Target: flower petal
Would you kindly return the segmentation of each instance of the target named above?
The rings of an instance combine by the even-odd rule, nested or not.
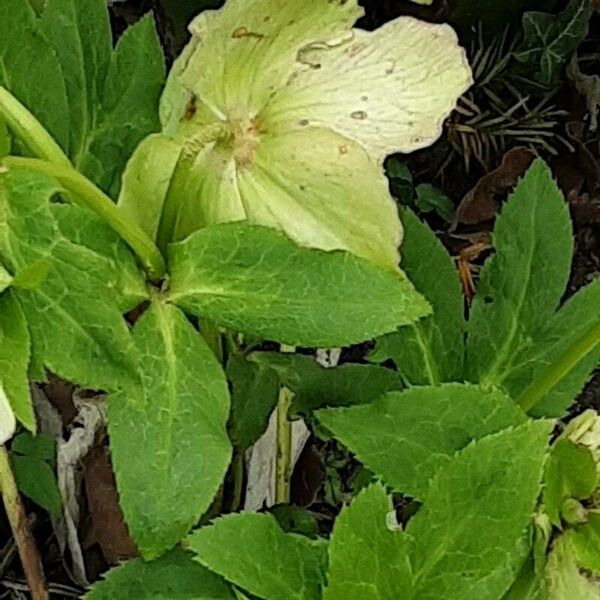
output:
[[[267,100],[284,85],[294,70],[298,51],[309,44],[334,42],[345,37],[354,23],[363,13],[355,0],[337,1],[307,0],[229,0],[221,10],[203,12],[191,23],[192,41],[184,53],[183,61],[177,67],[183,85],[223,119],[232,110],[241,106],[254,116],[263,108]],[[167,90],[174,89],[177,85],[173,80]]]
[[[426,23],[410,17],[400,17],[372,33],[356,29],[352,40],[328,49],[310,49],[299,54],[304,67],[272,100],[263,116],[270,127],[287,131],[312,126],[328,127],[362,144],[373,157],[380,161],[393,152],[407,153],[430,145],[441,135],[443,122],[455,106],[458,98],[472,83],[471,71],[464,50],[459,46],[456,34],[449,26]]]
[[[247,219],[250,223],[268,226],[282,230],[299,244],[327,250],[343,249],[363,257],[386,268],[396,269],[399,261],[398,250],[401,234],[401,227],[396,206],[389,194],[387,181],[379,165],[358,145],[329,130],[311,128],[288,134],[264,136],[257,147],[251,165],[238,166],[230,151],[217,145],[199,156],[191,172],[186,197],[177,217],[175,240],[182,239],[202,225]]]
[[[5,392],[1,384],[0,385],[0,445],[5,444],[14,435],[16,428],[16,420]]]
[[[122,186],[117,204],[125,214],[139,225],[151,239],[155,239],[160,221],[165,199],[174,170],[181,151],[181,145],[161,134],[152,134],[143,140],[137,148],[127,164],[122,180]]]

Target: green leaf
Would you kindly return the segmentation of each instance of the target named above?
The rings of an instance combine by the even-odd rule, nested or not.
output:
[[[298,355],[264,352],[256,352],[249,355],[249,360],[275,372],[280,382],[294,393],[291,409],[291,414],[309,415],[314,411],[327,406],[340,407],[369,403],[388,391],[400,388],[401,384],[396,372],[389,369],[370,365],[354,364],[344,364],[338,367],[326,368],[320,365],[314,358]]]
[[[514,359],[514,366],[503,384],[513,398],[517,399],[535,382],[539,384],[540,376],[544,376],[550,367],[552,377],[559,380],[545,392],[540,401],[530,412],[534,416],[562,417],[579,393],[595,368],[600,362],[600,339],[588,353],[577,353],[577,346],[592,331],[599,328],[600,318],[597,308],[600,304],[600,277],[574,294],[565,304],[548,322]]]
[[[539,493],[544,461],[552,425],[548,422],[529,422],[513,429],[508,429],[475,442],[461,452],[435,476],[424,500],[424,506],[408,524],[407,533],[415,539],[412,561],[414,580],[413,597],[423,599],[464,600],[470,598],[481,600],[497,600],[506,592],[516,576],[528,551],[525,541]]]
[[[16,288],[27,289],[31,290],[39,287],[47,277],[52,265],[51,259],[47,257],[44,257],[19,270],[12,281],[12,285]]]
[[[127,161],[140,141],[149,134],[159,130],[158,103],[165,76],[164,57],[151,15],[147,15],[126,31],[119,40],[113,53],[107,8],[104,0],[50,0],[41,20],[41,27],[51,42],[60,60],[69,99],[71,129],[69,154],[75,166],[113,198],[117,196],[121,185],[121,177]]]
[[[226,373],[231,389],[231,415],[229,423],[229,431],[231,439],[239,452],[243,452],[258,440],[265,431],[268,425],[269,418],[277,403],[280,387],[279,380],[276,374],[269,368],[249,361],[238,354],[232,354],[228,360]]]
[[[319,521],[320,515],[300,506],[288,504],[279,504],[270,510],[270,514],[276,519],[280,527],[287,533],[295,533],[304,535],[311,538],[318,538],[319,534]]]
[[[189,553],[177,549],[152,562],[148,562],[138,559],[128,561],[106,573],[103,580],[96,583],[84,597],[85,600],[234,600],[235,596],[230,587],[219,577],[194,561]]]
[[[543,498],[544,508],[552,523],[557,527],[561,527],[561,512],[564,501],[570,498],[582,500],[592,496],[598,482],[598,477],[594,457],[590,449],[584,446],[576,444],[567,439],[560,439],[553,445],[546,468]]]
[[[432,211],[436,212],[442,219],[448,223],[452,222],[454,212],[455,208],[453,203],[444,192],[430,184],[421,184],[416,187],[416,193],[417,197],[415,202],[417,207],[421,213],[428,213]]]
[[[600,600],[600,586],[598,582],[587,578],[580,570],[576,559],[576,555],[565,536],[561,536],[556,541],[552,552],[549,557],[546,571],[547,591],[546,600]]]
[[[33,361],[37,365],[43,365],[62,378],[86,388],[111,391],[123,389],[134,399],[141,395],[138,358],[127,327],[115,299],[116,282],[112,281],[113,272],[107,260],[84,247],[73,244],[62,237],[51,212],[49,199],[60,189],[52,179],[22,171],[13,170],[4,175],[0,183],[0,256],[16,272],[41,259],[51,259],[52,263],[49,273],[36,289],[14,289],[14,293],[25,315],[31,336]]]
[[[116,300],[121,310],[127,312],[149,298],[146,282],[133,254],[127,245],[113,229],[97,216],[91,212],[73,205],[61,204],[52,205],[52,212],[61,232],[69,241],[89,249],[106,259],[112,274],[110,279],[116,282]]]
[[[231,446],[225,429],[229,412],[229,396],[225,377],[218,362],[200,335],[177,308],[154,301],[149,309],[137,322],[133,330],[133,339],[142,358],[141,365],[146,399],[141,404],[122,394],[112,395],[109,399],[109,431],[111,452],[121,503],[129,529],[143,556],[148,559],[155,558],[175,545],[199,519],[210,505],[224,477],[231,455]]]
[[[368,359],[377,362],[383,362],[391,358],[395,363],[404,379],[411,384],[435,384],[463,379],[464,341],[465,322],[464,317],[464,303],[460,280],[452,260],[435,235],[412,211],[406,209],[400,212],[405,229],[405,238],[401,249],[403,269],[418,291],[423,294],[433,309],[433,315],[378,339],[376,348]]]
[[[587,515],[588,523],[574,528],[567,531],[566,536],[576,556],[578,564],[583,568],[596,573],[600,572],[600,513],[596,512],[588,511]]]
[[[331,347],[355,343],[392,330],[399,325],[410,323],[428,313],[428,306],[402,274],[381,270],[365,260],[343,252],[328,252],[298,247],[289,239],[272,229],[236,223],[211,227],[196,232],[183,242],[171,245],[169,251],[171,275],[170,299],[187,311],[230,329],[292,345]]]
[[[48,463],[30,456],[23,456],[12,454],[11,459],[18,488],[24,494],[34,502],[46,510],[54,517],[60,517],[62,510],[62,501],[54,471]]]
[[[196,554],[197,561],[250,593],[269,600],[318,600],[321,596],[321,588],[324,582],[326,544],[295,534],[284,532],[271,515],[251,513],[229,515],[216,520],[211,525],[194,531],[187,539],[186,545]]]
[[[29,389],[28,372],[30,353],[30,339],[26,321],[20,306],[12,293],[8,292],[0,295],[0,388],[2,388],[17,419],[30,431],[35,431],[36,423]]]
[[[30,457],[44,462],[53,463],[56,456],[56,445],[54,439],[42,434],[33,435],[28,432],[23,432],[16,436],[11,443],[11,452],[21,455]]]
[[[399,527],[393,528],[388,524],[390,519],[395,521],[392,503],[383,486],[374,484],[360,493],[348,507],[344,508],[336,520],[328,548],[329,564],[327,576],[328,584],[323,593],[324,600],[358,599],[365,600],[396,600],[410,597],[410,571],[409,558],[410,538],[400,531]]]
[[[56,445],[52,438],[40,434],[35,436],[28,432],[23,432],[15,437],[11,443],[11,461],[19,490],[40,506],[44,508],[55,517],[61,516],[62,502],[55,474],[53,469],[56,452]]]
[[[12,146],[12,142],[10,134],[7,126],[5,122],[0,117],[0,158],[2,158],[9,155],[11,151]]]
[[[0,85],[4,86],[30,110],[50,133],[63,149],[67,149],[69,144],[70,128],[69,110],[67,93],[59,59],[54,49],[40,29],[35,13],[27,0],[0,0]]]
[[[41,286],[34,290],[16,290],[16,294],[26,316],[30,330],[34,355],[52,372],[71,382],[90,389],[112,391],[123,388],[133,399],[141,395],[138,359],[127,325],[121,314],[110,280],[112,274],[105,261],[83,247],[60,240],[53,250],[53,267]]]
[[[442,467],[447,468],[454,454],[473,441],[511,426],[524,423],[527,416],[506,396],[498,390],[485,390],[473,385],[453,383],[435,387],[414,387],[402,392],[391,392],[369,405],[340,409],[321,410],[316,415],[319,422],[329,430],[370,469],[382,477],[386,483],[396,490],[420,499],[426,495],[431,479]]]
[[[470,317],[467,350],[467,371],[471,380],[480,381],[487,386],[501,384],[512,369],[516,355],[547,322],[554,313],[565,290],[569,275],[572,252],[572,231],[567,204],[552,177],[550,170],[541,159],[537,158],[514,190],[496,222],[493,240],[495,253],[484,265]]]
[[[39,25],[41,31],[51,44],[60,62],[60,68],[66,89],[69,103],[70,129],[68,152],[75,166],[79,166],[81,160],[88,150],[87,146],[88,138],[100,119],[102,90],[110,61],[112,49],[112,43],[108,12],[105,0],[47,0]]]
[[[524,38],[522,44],[517,49],[514,55],[517,60],[525,65],[528,74],[533,75],[533,79],[546,88],[554,86],[558,81],[563,67],[586,36],[588,29],[588,22],[592,12],[592,4],[590,0],[571,0],[564,11],[558,15],[538,12],[528,12],[523,17],[523,30]]]
[[[13,282],[13,277],[4,267],[0,265],[0,294],[10,287]]]

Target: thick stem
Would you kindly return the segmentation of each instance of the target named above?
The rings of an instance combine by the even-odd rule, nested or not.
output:
[[[165,275],[165,262],[159,250],[138,224],[128,219],[109,197],[84,176],[72,168],[37,159],[17,157],[7,157],[1,160],[7,167],[20,168],[53,176],[72,196],[72,200],[76,203],[87,208],[99,216],[116,231],[135,253],[152,280],[158,281]]]
[[[518,403],[524,411],[528,412],[544,399],[547,394],[571,371],[600,344],[600,320],[589,329],[584,335],[569,346],[560,358],[543,370],[539,376],[530,383],[517,399]]]
[[[40,557],[34,540],[31,533],[27,517],[19,495],[12,471],[8,454],[5,446],[0,446],[0,490],[2,494],[3,501],[14,538],[16,542],[23,568],[30,591],[33,600],[49,600],[49,595]]]
[[[275,496],[276,504],[284,504],[290,502],[291,457],[292,449],[292,425],[288,418],[291,405],[293,398],[293,394],[288,388],[282,387],[280,391],[277,406],[276,477],[276,492]],[[294,347],[282,345],[281,351],[287,353],[291,353],[295,351]]]
[[[2,86],[0,86],[0,119],[4,120],[9,127],[21,140],[35,156],[65,167],[71,167],[70,161],[58,144],[33,115],[30,111]]]

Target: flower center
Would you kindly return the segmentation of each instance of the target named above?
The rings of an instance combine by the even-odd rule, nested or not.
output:
[[[251,117],[248,115],[248,111],[241,108],[231,110],[228,116],[228,121],[233,139],[233,154],[237,165],[242,168],[247,168],[251,167],[254,161],[255,152],[260,140],[261,128],[261,121],[259,116]]]

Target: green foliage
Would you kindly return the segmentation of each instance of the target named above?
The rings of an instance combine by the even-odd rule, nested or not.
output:
[[[0,212],[4,226],[0,230],[0,255],[13,271],[18,271],[41,259],[48,259],[52,262],[48,274],[36,289],[13,289],[27,321],[35,363],[46,367],[57,375],[87,388],[110,390],[125,389],[134,398],[141,394],[141,382],[139,374],[139,360],[112,290],[118,286],[109,262],[85,247],[74,244],[62,236],[50,208],[50,200],[60,189],[55,181],[46,177],[25,172],[12,170],[0,180]]]
[[[0,4],[0,62],[3,67],[0,73],[0,85],[4,86],[26,106],[39,120],[64,150],[68,147],[70,126],[68,97],[59,59],[50,41],[42,34],[34,11],[27,0],[3,0]]]
[[[447,381],[460,380],[463,374],[464,338],[465,323],[464,318],[464,306],[460,281],[452,260],[432,231],[409,210],[403,210],[401,214],[405,230],[405,237],[402,247],[402,265],[405,272],[416,288],[432,306],[433,314],[413,324],[401,328],[396,332],[378,339],[376,348],[369,358],[375,362],[382,362],[390,358],[395,362],[403,378],[411,384],[436,384]]]
[[[566,361],[562,372],[558,365],[584,337],[598,328],[598,314],[596,309],[600,304],[600,279],[596,279],[572,296],[558,312],[553,315],[534,338],[530,340],[514,358],[512,371],[508,374],[504,384],[512,396],[516,398],[534,381],[552,369],[555,375],[559,376],[556,382],[549,385],[540,404],[531,411],[535,416],[562,416],[579,392],[595,367],[600,361],[600,344],[597,343],[573,365]]]
[[[496,252],[486,263],[482,271],[469,322],[469,337],[467,349],[467,370],[469,377],[489,385],[501,384],[512,366],[514,358],[531,337],[554,313],[566,288],[572,255],[572,231],[567,206],[547,167],[541,160],[537,160],[516,187],[495,225],[493,242]]]
[[[397,491],[422,499],[435,472],[450,462],[452,456],[475,440],[509,427],[525,423],[526,415],[501,391],[490,391],[468,384],[447,384],[437,387],[414,387],[402,392],[391,392],[371,404],[343,409],[325,409],[317,413],[318,421],[329,430],[367,466]]]
[[[290,411],[292,415],[300,415],[310,416],[313,411],[326,407],[361,405],[374,401],[387,391],[399,389],[401,384],[397,374],[392,370],[375,366],[349,363],[327,369],[310,357],[300,355],[282,354],[263,352],[254,352],[249,357],[250,361],[273,372],[282,385],[291,390],[294,394]]]
[[[159,128],[158,101],[165,77],[164,58],[151,16],[147,16],[128,30],[113,49],[107,8],[104,0],[48,0],[39,20],[26,0],[3,0],[0,4],[0,60],[4,67],[4,75],[0,75],[0,84],[6,87],[39,119],[69,156],[75,166],[113,197],[118,193],[122,171],[133,150],[144,137]]]
[[[200,562],[251,593],[268,600],[282,600],[286,598],[326,599],[357,598],[394,600],[398,598],[499,599],[514,579],[526,552],[524,533],[529,522],[538,496],[550,427],[548,422],[530,422],[484,438],[459,452],[432,480],[422,508],[409,522],[405,533],[396,525],[390,499],[381,485],[375,485],[364,489],[338,517],[328,547],[327,575],[323,576],[325,544],[281,531],[273,519],[266,515],[243,514],[227,516],[193,533],[187,543]]]
[[[169,257],[171,276],[169,299],[185,310],[224,327],[265,339],[271,339],[291,345],[318,346],[322,347],[348,345],[393,330],[399,325],[411,323],[429,312],[428,305],[402,274],[381,270],[365,260],[343,252],[329,252],[299,247],[283,235],[271,229],[235,223],[210,227],[197,231],[182,242],[170,246]],[[370,290],[366,298],[364,290]]]
[[[558,15],[538,12],[528,12],[523,17],[523,25],[524,39],[520,47],[516,48],[515,57],[524,66],[526,75],[532,75],[534,80],[544,88],[551,88],[558,83],[562,69],[585,37],[588,30],[588,22],[592,12],[592,0],[570,0],[565,10]]]
[[[401,532],[399,527],[390,526],[390,516],[393,524],[393,509],[391,500],[382,486],[375,485],[362,491],[353,501],[350,506],[345,508],[336,520],[328,548],[329,560],[327,576],[328,583],[323,593],[324,600],[359,597],[371,600],[379,599],[386,600],[402,597],[410,597],[410,569],[409,554],[412,538]]]
[[[553,524],[557,527],[561,527],[561,514],[565,502],[569,499],[583,500],[592,496],[597,486],[598,480],[595,461],[592,452],[586,447],[578,445],[567,439],[560,439],[554,444],[546,467],[544,492],[543,497],[544,509]]]
[[[189,536],[186,543],[202,564],[240,587],[257,596],[274,600],[314,600],[319,598],[324,579],[326,544],[321,540],[315,541],[300,535],[284,532],[272,516],[264,514],[237,514],[223,517],[215,521],[209,526],[199,529]]]
[[[386,175],[390,181],[392,193],[402,205],[410,208],[421,214],[436,212],[442,219],[448,223],[452,221],[455,206],[442,190],[428,183],[421,183],[415,187],[412,174],[407,164],[401,161],[395,156],[389,159],[386,164]]]
[[[418,590],[417,597],[424,598],[442,597],[448,600],[469,598],[488,599],[500,598],[515,578],[526,553],[526,531],[538,497],[547,445],[552,424],[545,422],[530,422],[516,428],[503,431],[470,445],[451,463],[434,477],[424,502],[424,508],[408,523],[407,534],[415,538],[413,559],[414,587]]]
[[[36,503],[50,512],[52,516],[56,518],[60,517],[62,509],[62,502],[54,470],[55,454],[55,441],[43,435],[33,436],[27,432],[16,435],[11,444],[11,460],[19,490]]]
[[[239,452],[243,452],[258,440],[266,429],[269,418],[277,403],[280,387],[279,380],[276,374],[267,367],[247,360],[238,354],[233,354],[228,361],[226,371],[231,390],[231,417],[229,423],[229,431],[232,441]]]
[[[74,244],[85,247],[107,260],[107,266],[111,272],[110,280],[115,282],[114,296],[121,310],[126,312],[134,308],[150,297],[144,277],[140,270],[135,258],[125,243],[111,227],[106,224],[103,220],[90,211],[73,205],[63,204],[52,204],[51,209],[61,234]]]
[[[85,600],[235,600],[235,596],[230,587],[223,580],[194,561],[189,553],[176,549],[150,564],[138,559],[131,560],[110,571],[104,579],[98,583],[84,596]]]
[[[143,556],[151,560],[174,546],[209,507],[223,478],[231,456],[230,443],[226,434],[226,424],[229,412],[229,396],[224,375],[219,364],[201,336],[175,306],[154,302],[133,328],[133,340],[140,354],[145,395],[143,403],[120,393],[110,397],[108,413],[112,460],[116,475],[121,504],[131,533]]]
[[[468,379],[486,386],[500,386],[532,414],[539,417],[563,415],[600,360],[600,323],[596,307],[600,301],[600,282],[596,280],[580,290],[556,311],[566,288],[572,251],[572,235],[567,205],[543,162],[537,159],[517,185],[497,220],[493,238],[494,253],[485,263],[467,325],[466,366],[462,365],[464,349],[463,332],[465,327],[461,292],[457,274],[449,257],[431,230],[408,211],[402,212],[407,235],[403,247],[403,268],[410,279],[432,306],[433,314],[412,325],[380,338],[369,359],[376,363],[392,358],[407,384],[420,385]]]
[[[264,600],[382,598],[497,600],[546,580],[551,599],[570,589],[590,590],[578,568],[597,569],[596,448],[593,426],[556,443],[547,466],[541,511],[533,525],[552,423],[526,416],[562,415],[600,358],[599,285],[593,282],[559,308],[568,276],[572,242],[567,206],[542,161],[535,161],[505,206],[495,228],[493,255],[486,263],[467,327],[459,279],[452,261],[430,230],[409,210],[401,210],[406,229],[401,272],[397,246],[403,232],[382,171],[383,158],[394,151],[410,152],[438,139],[443,119],[470,81],[470,71],[450,29],[402,18],[375,32],[349,32],[360,11],[357,2],[259,0],[251,4],[230,0],[222,12],[204,12],[192,25],[193,40],[175,64],[163,100],[160,125],[157,106],[164,74],[163,56],[149,15],[125,32],[113,50],[105,0],[50,0],[35,12],[26,0],[0,0],[0,337],[0,392],[4,442],[15,433],[15,418],[35,432],[28,379],[43,379],[45,369],[79,387],[108,392],[108,429],[112,462],[125,521],[142,557],[114,569],[86,596],[90,599],[216,600],[250,595]],[[188,535],[191,528],[235,504],[226,495],[243,487],[243,456],[264,430],[282,385],[292,391],[291,416],[306,415],[355,453],[365,466],[353,489],[363,488],[337,518],[329,543],[318,535],[320,524],[305,510],[282,505],[271,514],[225,515]],[[51,442],[24,433],[11,443],[12,462],[22,491],[55,515],[61,511]],[[347,364],[327,370],[307,356],[248,351],[269,340],[308,347],[331,347],[363,342],[380,335],[371,362],[394,361],[398,371],[374,364]],[[528,47],[526,60],[539,61],[542,78],[555,71],[547,56],[565,57],[581,21],[561,22],[573,5],[544,32],[544,48]],[[413,190],[412,175],[392,161],[387,167],[415,207],[451,219],[451,202],[426,183]],[[375,476],[396,491],[417,498],[398,525],[392,498]],[[574,526],[556,539],[546,571],[543,558],[552,533],[549,519],[558,527]],[[288,433],[282,410],[278,436]],[[193,555],[176,548],[181,539]],[[233,446],[237,457],[228,476]]]
[[[422,213],[436,212],[442,219],[448,223],[452,222],[454,211],[454,206],[452,202],[444,192],[430,184],[424,183],[418,185],[415,189],[416,195],[415,206]]]
[[[578,564],[583,568],[593,572],[600,572],[600,512],[589,512],[587,515],[587,522],[568,531],[566,536],[576,556]]]

